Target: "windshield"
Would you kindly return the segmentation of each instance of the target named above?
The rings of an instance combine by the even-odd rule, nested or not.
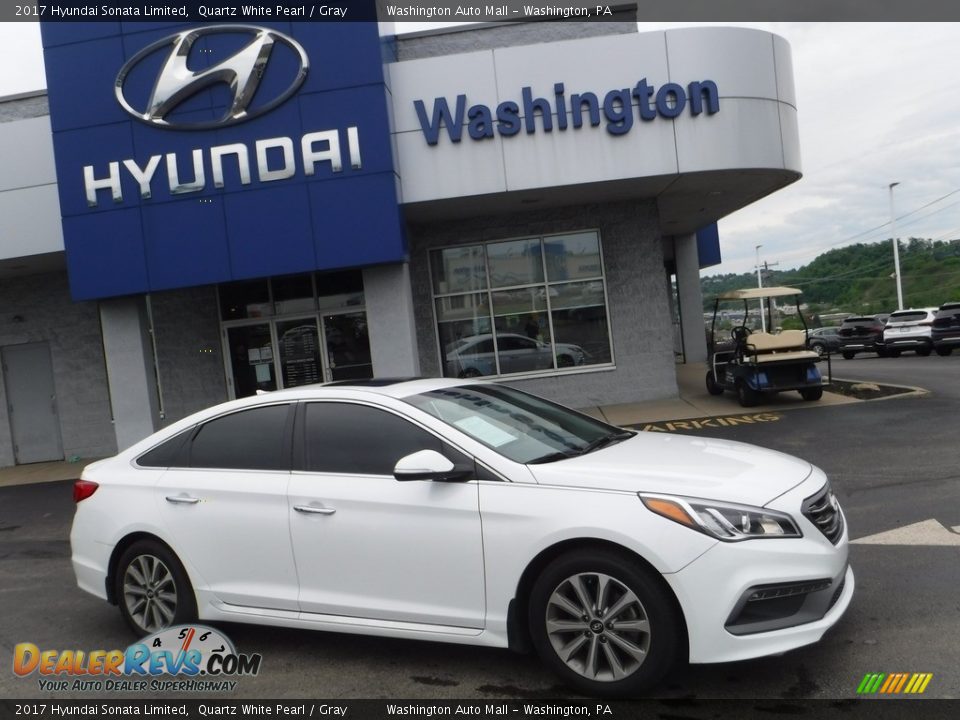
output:
[[[888,324],[898,322],[913,322],[922,321],[927,318],[927,313],[924,311],[917,311],[913,312],[907,311],[908,312],[897,313],[893,313],[888,320]]]
[[[559,405],[514,389],[495,385],[472,385],[439,389],[405,398],[407,402],[461,431],[500,454],[518,463],[547,462],[572,457],[599,448],[606,444],[631,437],[634,433],[607,424]]]

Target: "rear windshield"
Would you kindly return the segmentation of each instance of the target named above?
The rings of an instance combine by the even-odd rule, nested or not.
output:
[[[855,317],[851,318],[848,318],[843,321],[844,326],[854,325],[869,324],[873,324],[879,322],[875,318],[869,317]]]
[[[911,312],[893,313],[888,322],[906,322],[921,321],[927,319],[927,312],[923,311]]]

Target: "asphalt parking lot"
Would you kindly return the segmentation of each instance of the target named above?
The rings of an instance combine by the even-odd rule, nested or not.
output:
[[[850,558],[857,577],[857,593],[845,618],[818,644],[775,658],[712,666],[688,666],[677,671],[661,689],[660,696],[675,698],[852,698],[865,673],[920,672],[934,673],[924,697],[946,698],[960,695],[960,646],[957,642],[960,606],[960,535],[949,529],[960,526],[960,448],[957,409],[960,402],[960,357],[904,357],[893,359],[866,358],[834,363],[835,376],[919,386],[930,390],[929,395],[783,412],[776,422],[700,428],[696,433],[754,443],[807,458],[828,472],[847,515],[851,537],[883,544],[853,544]],[[422,698],[550,698],[571,696],[534,658],[498,650],[226,624],[222,628],[240,650],[264,655],[260,676],[243,679],[237,697]],[[44,697],[34,678],[18,679],[10,671],[13,645],[28,641],[47,648],[109,649],[126,647],[132,640],[116,609],[77,590],[70,567],[68,536],[73,506],[68,482],[0,488],[0,669],[0,696],[8,698]],[[903,528],[900,533],[871,540],[871,536]],[[730,395],[731,415],[743,412]]]

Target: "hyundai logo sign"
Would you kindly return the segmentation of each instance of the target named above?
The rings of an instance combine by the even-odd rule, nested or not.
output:
[[[278,106],[294,94],[302,84],[308,71],[309,62],[304,48],[292,38],[282,33],[262,27],[242,25],[215,25],[188,30],[169,36],[149,45],[137,53],[121,68],[115,82],[115,92],[118,103],[133,117],[152,126],[174,129],[192,130],[215,128],[236,124],[260,116]],[[253,102],[273,51],[278,44],[285,46],[296,54],[297,68],[284,92],[264,102]],[[226,111],[219,119],[194,121],[171,118],[171,114],[187,101],[217,84],[225,84],[233,96]],[[250,41],[230,57],[210,66],[193,70],[188,67],[191,50],[201,37],[226,34],[250,36]],[[145,108],[136,108],[125,93],[125,81],[146,60],[163,49],[168,49],[168,54],[157,76]]]

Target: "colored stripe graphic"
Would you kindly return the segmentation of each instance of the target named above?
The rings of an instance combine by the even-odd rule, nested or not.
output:
[[[933,677],[933,673],[867,673],[861,681],[857,688],[856,694],[923,694]]]

